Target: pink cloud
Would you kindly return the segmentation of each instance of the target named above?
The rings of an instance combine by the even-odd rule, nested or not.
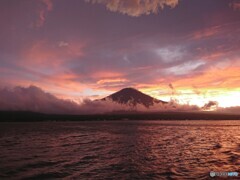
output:
[[[59,66],[64,62],[72,58],[80,57],[83,56],[83,50],[84,45],[78,42],[77,43],[73,42],[68,42],[70,43],[64,42],[50,42],[46,40],[40,40],[25,48],[22,53],[23,64],[25,64],[28,66],[34,66],[38,65],[40,67],[46,66],[47,67],[55,67]]]
[[[229,4],[229,5],[232,9],[238,11],[236,10],[240,10],[240,2],[237,2],[235,1]]]

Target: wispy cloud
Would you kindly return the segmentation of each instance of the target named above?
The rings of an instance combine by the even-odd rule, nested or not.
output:
[[[97,84],[110,84],[115,83],[113,84],[118,83],[122,83],[127,81],[127,79],[117,78],[118,79],[115,78],[113,79],[102,79],[98,81],[97,80]]]
[[[236,10],[240,10],[240,2],[238,1],[233,1],[235,2],[231,2],[229,5],[232,9],[238,11]]]
[[[43,26],[46,20],[47,15],[51,10],[52,12],[53,5],[52,0],[41,0],[42,7],[41,5],[41,7],[38,11],[38,18],[35,24],[36,25],[34,26],[38,28]]]

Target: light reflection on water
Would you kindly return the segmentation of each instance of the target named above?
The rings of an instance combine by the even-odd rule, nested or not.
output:
[[[136,121],[68,122],[19,123],[0,123],[0,179],[40,178],[41,179],[47,178],[84,179],[104,179],[108,178],[115,179],[180,179],[187,177],[197,179],[207,179],[210,171],[234,171],[239,172],[240,158],[240,121],[211,121]]]

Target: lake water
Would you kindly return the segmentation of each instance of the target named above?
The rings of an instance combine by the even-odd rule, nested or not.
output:
[[[233,171],[240,172],[240,121],[209,121],[124,121],[72,122],[15,123],[0,123],[0,179],[51,179],[55,178],[72,179],[182,179],[186,178],[201,179],[208,179],[210,171],[216,171],[220,172]]]

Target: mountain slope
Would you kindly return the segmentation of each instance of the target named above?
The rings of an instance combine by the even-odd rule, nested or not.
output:
[[[167,103],[167,102],[156,99],[137,90],[133,88],[125,88],[121,90],[106,97],[101,100],[105,100],[109,99],[120,104],[127,104],[133,106],[140,105],[144,105],[142,106],[148,107],[153,105],[156,103]]]

